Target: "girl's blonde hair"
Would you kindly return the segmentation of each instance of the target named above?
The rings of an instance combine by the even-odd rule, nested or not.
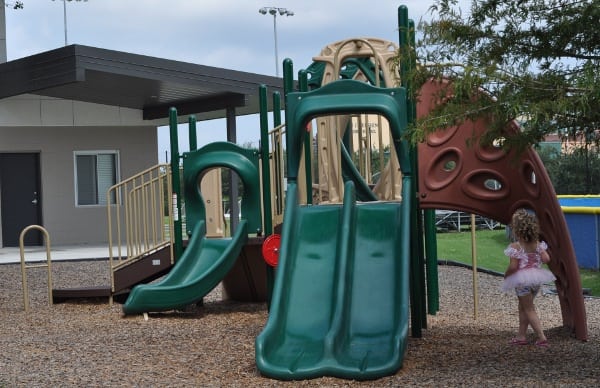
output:
[[[537,242],[539,238],[539,227],[538,223],[537,218],[535,214],[529,213],[526,209],[520,208],[513,215],[511,223],[512,228],[514,235],[519,239],[521,239],[525,242]]]

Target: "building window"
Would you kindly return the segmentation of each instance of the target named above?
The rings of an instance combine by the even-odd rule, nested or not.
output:
[[[107,200],[106,195],[108,189],[116,183],[118,179],[118,170],[119,156],[117,151],[88,151],[84,152],[75,152],[75,176],[76,206],[107,205]],[[115,203],[114,195],[110,202]]]

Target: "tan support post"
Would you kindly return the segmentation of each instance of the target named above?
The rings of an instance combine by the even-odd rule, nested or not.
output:
[[[477,320],[478,316],[478,287],[477,260],[476,237],[476,227],[475,214],[471,214],[471,233],[472,255],[472,264],[473,286],[473,297],[474,301],[473,308],[474,319]]]
[[[22,279],[24,302],[24,308],[27,313],[29,310],[29,300],[26,269],[31,268],[48,267],[48,291],[49,305],[53,305],[52,288],[52,274],[51,265],[50,242],[49,234],[46,229],[38,225],[29,225],[21,232],[19,241],[20,249],[21,265]],[[46,245],[46,251],[47,263],[43,264],[25,265],[24,242],[24,237],[28,231],[34,229],[39,230],[44,234],[44,238]]]

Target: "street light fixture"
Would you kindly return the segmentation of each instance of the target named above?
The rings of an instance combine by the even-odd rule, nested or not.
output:
[[[285,8],[271,7],[263,7],[259,9],[259,13],[263,15],[269,14],[273,16],[274,36],[275,59],[276,75],[278,78],[279,74],[278,46],[277,37],[277,27],[276,23],[277,13],[281,16],[293,16],[294,12]]]
[[[76,2],[82,1],[86,2],[89,0],[62,0],[63,4],[64,25],[64,38],[65,44],[63,45],[67,46],[67,21],[66,2],[69,1],[78,1]],[[51,0],[54,1],[56,0]]]

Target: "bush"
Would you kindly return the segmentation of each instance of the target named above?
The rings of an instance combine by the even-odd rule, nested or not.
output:
[[[538,152],[541,159],[544,164],[557,194],[569,194],[580,195],[600,193],[600,160],[597,150],[587,147],[581,146],[568,153],[561,153],[558,149],[547,147],[542,147]]]

